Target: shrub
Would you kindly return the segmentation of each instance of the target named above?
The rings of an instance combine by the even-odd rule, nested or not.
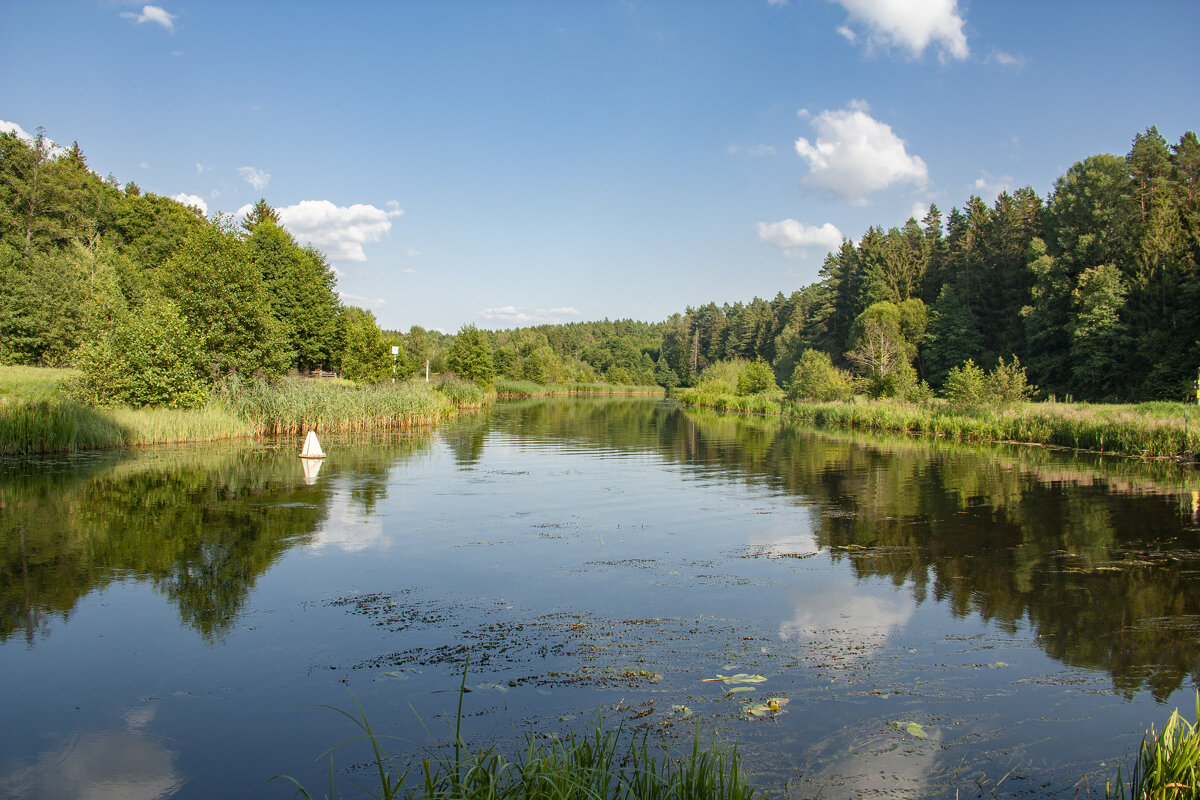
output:
[[[205,357],[199,340],[190,330],[174,303],[165,299],[153,298],[117,324],[99,343],[83,348],[80,359],[83,381],[80,391],[86,401],[100,405],[122,404],[136,407],[159,406],[174,408],[194,408],[203,404],[209,395],[203,376],[206,368]]]
[[[787,397],[792,400],[811,400],[823,402],[849,399],[853,394],[853,386],[851,378],[846,372],[835,367],[826,353],[812,349],[805,349],[794,369],[787,388]]]
[[[737,394],[741,396],[752,395],[777,389],[773,371],[766,362],[760,358],[748,364],[742,369],[737,378],[736,385]]]
[[[1027,401],[1036,390],[1036,386],[1028,384],[1025,368],[1021,367],[1019,360],[1014,354],[1011,363],[1006,364],[1002,357],[997,365],[988,376],[987,380],[989,393],[992,401],[998,405],[1007,406]]]
[[[951,369],[947,375],[943,391],[945,396],[953,405],[965,408],[980,408],[988,402],[990,393],[987,376],[983,370],[970,359],[962,364]]]

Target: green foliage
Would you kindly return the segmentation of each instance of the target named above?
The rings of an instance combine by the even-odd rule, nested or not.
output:
[[[978,357],[982,346],[982,337],[979,333],[975,316],[968,305],[960,299],[956,290],[951,286],[943,286],[931,310],[922,357],[930,380],[936,385],[941,385],[950,369],[966,360]]]
[[[999,359],[997,365],[990,373],[986,373],[970,359],[949,371],[942,393],[952,404],[963,409],[1002,408],[1027,401],[1037,388],[1028,384],[1025,370],[1015,356],[1011,362],[1006,363],[1003,358]]]
[[[84,378],[80,392],[94,405],[119,404],[140,407],[194,408],[203,404],[207,397],[205,356],[201,343],[173,303],[165,299],[153,299],[117,323],[112,330],[97,343],[84,347],[80,356],[80,365]]]
[[[794,401],[808,400],[822,402],[847,400],[854,395],[851,377],[847,372],[834,366],[826,353],[809,348],[803,351],[794,369],[787,387],[787,397]]]
[[[274,379],[286,371],[292,360],[292,352],[287,348],[285,331],[272,313],[262,275],[248,257],[243,243],[230,231],[212,224],[197,228],[158,272],[161,292],[175,303],[201,341],[208,363],[209,374],[215,379],[230,373]]]
[[[970,359],[962,364],[953,368],[948,372],[943,389],[943,394],[953,405],[967,409],[982,408],[989,401],[990,393],[986,373]]]
[[[476,383],[453,376],[443,376],[434,383],[436,390],[450,400],[453,405],[459,408],[472,407],[478,407],[486,401],[486,391]]]
[[[458,376],[474,382],[485,389],[490,387],[495,377],[495,369],[492,358],[491,346],[487,333],[470,324],[462,327],[456,336],[447,356],[447,367]]]
[[[1106,798],[1128,798],[1132,800],[1194,800],[1200,791],[1200,691],[1196,696],[1196,721],[1191,723],[1180,714],[1178,709],[1174,710],[1161,732],[1152,726],[1142,741],[1134,766],[1129,785],[1125,787],[1118,770],[1117,786],[1106,786]]]
[[[344,308],[339,316],[340,337],[342,346],[340,353],[340,369],[342,377],[358,383],[380,383],[390,379],[392,366],[390,351],[373,313],[357,307],[349,306]]]
[[[736,394],[743,396],[778,390],[773,372],[769,364],[760,358],[745,365],[738,375],[736,383]]]

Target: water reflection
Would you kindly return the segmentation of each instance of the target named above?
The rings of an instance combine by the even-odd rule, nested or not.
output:
[[[68,797],[80,800],[158,800],[172,796],[184,783],[175,766],[176,754],[144,731],[155,715],[152,706],[140,706],[129,710],[124,716],[124,729],[74,734],[66,738],[65,742],[42,753],[33,763],[19,767],[11,773],[0,777],[0,798],[22,798],[26,800],[55,800]]]
[[[1067,665],[1107,670],[1117,691],[1128,698],[1144,687],[1163,700],[1188,679],[1200,683],[1200,515],[1196,474],[1165,465],[1031,448],[980,447],[900,437],[812,431],[770,420],[679,410],[666,403],[622,402],[607,404],[565,401],[527,405],[496,420],[497,427],[528,437],[569,437],[574,443],[631,450],[650,449],[694,471],[765,485],[813,508],[812,536],[784,530],[776,541],[759,543],[768,555],[798,557],[822,548],[847,565],[856,578],[883,577],[896,586],[906,586],[917,603],[933,598],[960,616],[975,615],[1009,631],[1028,623],[1046,652]],[[890,601],[865,599],[857,591],[836,604],[837,594],[796,596],[796,614],[779,629],[786,639],[830,625],[869,639],[904,623],[907,614]]]
[[[65,470],[8,462],[0,478],[0,642],[21,634],[29,645],[48,632],[50,619],[68,617],[81,597],[126,577],[149,581],[177,608],[182,622],[212,642],[220,638],[237,616],[257,579],[291,547],[312,541],[355,549],[379,537],[378,524],[354,524],[359,515],[369,515],[386,494],[387,470],[399,460],[429,449],[429,435],[365,444],[343,443],[319,480],[312,480],[290,443],[279,448],[242,446],[159,448],[121,457],[92,458]],[[334,489],[338,475],[347,476],[348,490]]]

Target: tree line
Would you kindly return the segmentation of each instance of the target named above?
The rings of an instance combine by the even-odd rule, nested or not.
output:
[[[499,377],[543,383],[602,380],[618,384],[697,385],[710,365],[736,359],[766,363],[782,386],[816,353],[857,378],[856,386],[878,396],[913,397],[941,388],[963,365],[1024,369],[1043,394],[1092,400],[1181,399],[1188,396],[1200,359],[1200,139],[1190,130],[1173,146],[1153,127],[1135,136],[1128,155],[1093,155],[1071,166],[1044,199],[1029,187],[1002,192],[990,206],[976,195],[944,216],[936,205],[897,228],[870,227],[856,242],[847,240],[825,258],[817,282],[773,299],[689,307],[661,322],[597,321],[486,331],[467,324],[454,336],[414,326],[406,332],[381,330],[372,312],[340,302],[333,270],[322,252],[296,243],[264,198],[240,225],[91,172],[78,145],[58,149],[40,132],[32,142],[6,132],[0,139],[0,363],[83,365],[102,395],[131,402],[188,404],[229,374],[273,378],[289,371],[330,370],[357,381],[376,382],[417,373],[451,371],[486,385]]]

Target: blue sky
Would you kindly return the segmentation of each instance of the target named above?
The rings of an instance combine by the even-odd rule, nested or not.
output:
[[[0,93],[0,124],[82,145],[93,171],[233,214],[261,196],[281,211],[288,229],[330,254],[345,301],[372,309],[384,327],[404,330],[414,324],[453,332],[467,322],[490,328],[607,318],[663,319],[687,306],[786,294],[815,280],[824,254],[844,236],[857,240],[869,225],[897,226],[935,201],[944,214],[976,192],[990,203],[999,189],[1031,185],[1044,196],[1071,163],[1097,152],[1125,153],[1134,134],[1156,124],[1170,143],[1200,126],[1200,2],[1024,2],[1020,0],[746,0],[722,2],[225,2],[176,0],[142,3],[5,0],[0,11],[0,59],[9,77]]]

